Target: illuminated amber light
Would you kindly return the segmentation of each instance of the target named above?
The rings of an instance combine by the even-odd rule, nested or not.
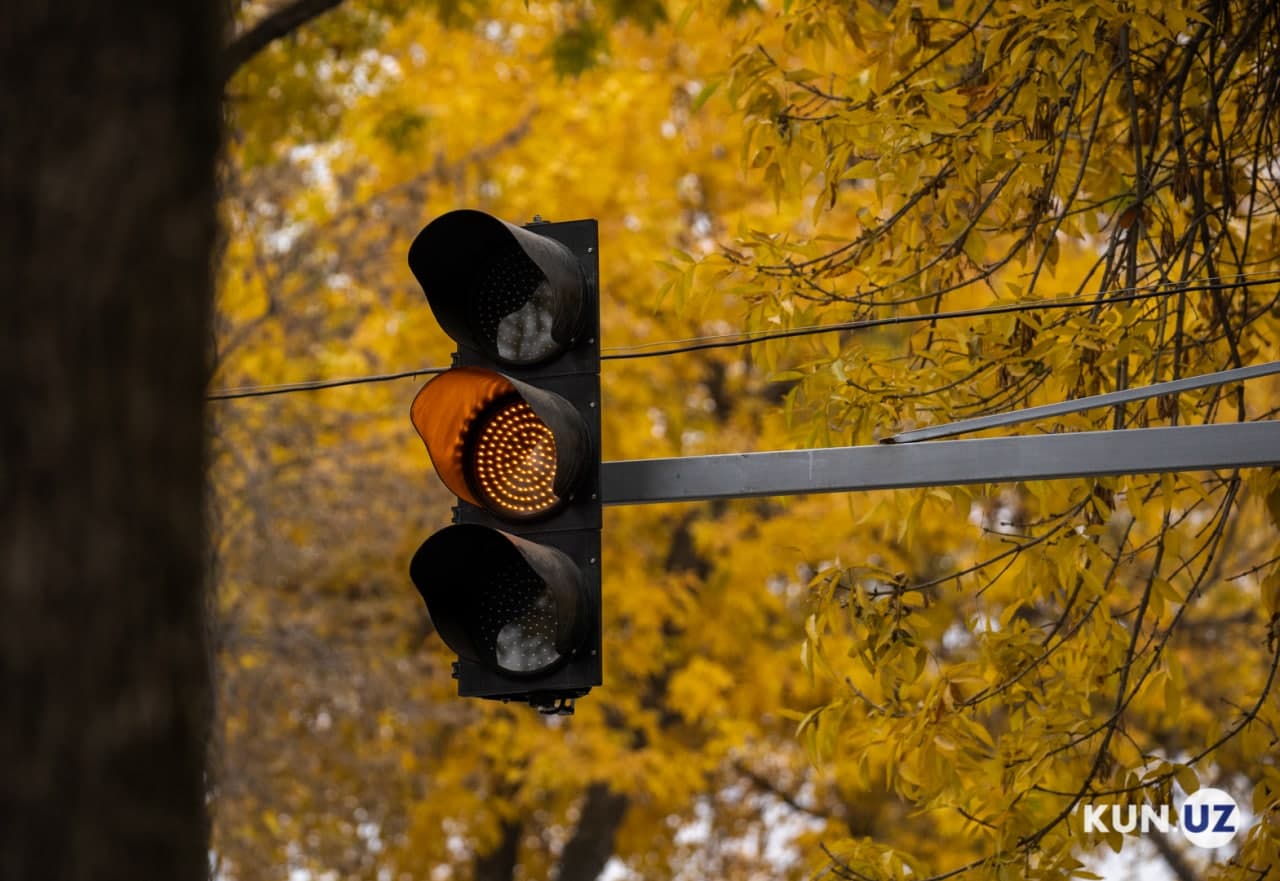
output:
[[[467,457],[473,490],[487,507],[517,516],[533,516],[550,511],[562,501],[553,488],[557,461],[554,435],[527,403],[518,398],[507,398],[497,404],[472,432]]]

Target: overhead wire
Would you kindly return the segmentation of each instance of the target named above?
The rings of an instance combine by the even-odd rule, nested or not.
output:
[[[381,374],[337,379],[308,381],[286,384],[238,387],[218,390],[207,395],[206,400],[212,401],[265,396],[381,382],[443,373],[452,368],[446,367],[429,367],[421,369],[388,374]]]
[[[1209,279],[1195,284],[1164,282],[1155,285],[1123,288],[1088,296],[1017,302],[967,309],[857,320],[772,331],[750,331],[604,348],[601,361],[630,360],[752,345],[764,342],[836,332],[862,330],[895,325],[1071,308],[1081,308],[1145,300],[1182,292],[1216,291],[1280,283],[1280,275],[1268,272]],[[216,401],[268,396],[389,381],[443,373],[451,367],[434,366],[401,372],[326,380],[220,389],[208,394],[205,400]]]
[[[1104,303],[1157,297],[1163,294],[1217,290],[1235,287],[1248,287],[1265,284],[1280,283],[1280,273],[1271,270],[1251,273],[1242,273],[1226,276],[1206,278],[1194,284],[1165,281],[1131,288],[1115,288],[1095,293],[1032,301],[1024,301],[1048,308],[1063,308],[1074,305],[1093,305],[1097,298],[1103,298]],[[626,352],[661,346],[669,346],[727,339],[740,339],[751,341],[756,337],[777,333],[773,331],[739,331],[730,333],[707,335],[670,340],[652,341],[621,346],[605,347],[604,352]],[[817,333],[843,329],[841,325],[819,324],[787,329],[787,334],[805,330]],[[929,320],[948,313],[927,313],[910,318]],[[1149,292],[1135,297],[1124,296],[1131,292]],[[1228,283],[1227,279],[1245,280]],[[1166,286],[1167,290],[1155,290]],[[1088,303],[1080,301],[1091,298]],[[1016,306],[1021,304],[1003,304]],[[613,358],[618,356],[603,356]]]

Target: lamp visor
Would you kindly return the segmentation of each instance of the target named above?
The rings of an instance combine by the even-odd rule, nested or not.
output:
[[[581,574],[573,560],[561,551],[479,525],[466,524],[447,527],[426,540],[412,559],[410,574],[424,600],[439,635],[456,654],[502,673],[515,676],[544,674],[564,663],[580,645],[585,598]]]
[[[582,267],[573,252],[559,242],[475,210],[457,210],[439,216],[421,231],[410,248],[409,262],[439,323],[454,339],[506,365],[524,367],[542,363],[569,349],[583,325],[585,282]]]
[[[456,496],[507,520],[531,520],[550,515],[563,506],[582,475],[589,443],[585,422],[572,404],[560,396],[488,370],[468,367],[449,371],[430,380],[415,397],[410,416],[443,482]]]

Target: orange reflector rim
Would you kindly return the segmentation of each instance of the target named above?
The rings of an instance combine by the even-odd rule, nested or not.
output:
[[[544,516],[563,505],[566,485],[571,482],[573,474],[560,474],[559,437],[543,419],[514,383],[500,374],[477,367],[462,367],[441,374],[424,385],[413,401],[410,418],[426,446],[435,469],[449,490],[462,499],[506,519],[519,520]]]

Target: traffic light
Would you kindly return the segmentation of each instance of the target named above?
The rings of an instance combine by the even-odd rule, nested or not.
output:
[[[598,231],[594,219],[516,227],[476,210],[455,210],[439,217],[422,229],[409,250],[409,263],[440,326],[458,343],[452,368],[425,384],[412,402],[411,418],[443,483],[458,497],[453,524],[426,539],[412,558],[410,573],[441,638],[459,657],[453,668],[460,695],[529,703],[544,712],[571,713],[573,701],[601,683],[600,474]]]

